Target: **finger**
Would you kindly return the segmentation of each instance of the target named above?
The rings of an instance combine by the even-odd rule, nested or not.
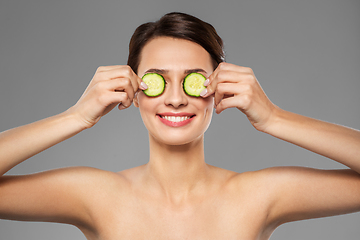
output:
[[[103,93],[100,97],[99,95],[99,100],[101,104],[107,106],[111,104],[115,104],[124,103],[129,100],[128,94],[125,92],[105,92],[107,93]],[[126,104],[124,105],[128,105],[130,104]]]
[[[111,74],[113,74],[114,78],[117,76],[122,77],[129,78],[130,81],[134,91],[135,93],[138,89],[145,90],[149,87],[142,81],[142,80],[139,76],[135,74],[131,68],[132,67],[125,65],[127,66],[121,66],[121,68],[117,68],[111,69],[107,72],[115,72]],[[120,75],[117,75],[118,74]]]
[[[253,74],[253,70],[250,68],[236,65],[228,63],[223,62],[218,65],[218,66],[211,75],[210,78],[216,78],[219,73],[225,71],[230,72],[245,73],[249,74]]]
[[[226,109],[229,108],[237,107],[238,103],[239,105],[239,99],[238,101],[237,97],[231,97],[223,99],[222,99],[218,105],[216,105],[215,110],[216,108],[216,113],[219,114]]]
[[[216,91],[217,85],[218,83],[223,81],[218,77],[219,75],[219,74],[214,72],[208,77],[204,83],[204,86],[206,86],[206,88],[200,95],[203,97],[207,97],[211,95]],[[221,79],[226,79],[224,75],[227,73],[223,72],[223,78]],[[235,78],[229,78],[230,80],[230,81]]]
[[[120,78],[125,78],[129,79],[134,92],[135,92],[138,90],[140,82],[141,84],[141,79],[134,73],[130,66],[127,65],[117,70],[115,68],[114,71],[118,71],[120,75]]]
[[[124,67],[128,65],[111,65],[109,66],[99,66],[96,71],[97,72],[102,72],[109,71],[115,69],[119,69]]]
[[[219,104],[219,102],[225,97],[223,96],[229,97],[227,96],[232,96],[236,94],[240,94],[242,89],[243,89],[239,83],[219,83],[216,88],[214,100],[215,106]]]
[[[120,110],[126,109],[126,107],[124,105],[120,104],[118,106],[119,111]]]
[[[104,115],[108,113],[110,111],[118,104],[124,107],[121,109],[127,108],[131,106],[131,102],[129,100],[128,96],[126,92],[108,92],[107,94],[103,94],[99,99],[99,101],[103,104],[107,106],[104,111],[103,114]]]
[[[142,81],[142,80],[139,76],[137,80],[138,81],[138,85],[140,90],[146,90],[148,87],[146,83]]]
[[[102,82],[97,84],[100,85],[100,88],[103,88],[109,91],[118,92],[125,92],[127,93],[130,100],[132,100],[134,96],[135,92],[131,83],[131,80],[127,78],[121,78],[117,79],[114,79],[107,81]]]
[[[231,82],[238,81],[242,75],[243,75],[245,79],[250,78],[255,75],[254,74],[252,68],[244,67],[224,62],[223,62],[218,65],[218,66],[205,82],[204,86],[207,86],[207,89],[202,92],[201,96],[203,97],[207,97],[213,94],[216,88],[217,83],[220,82]]]
[[[129,66],[110,66],[106,67],[103,67],[102,70],[98,70],[93,78],[101,81],[104,80],[108,80],[121,77],[130,77],[130,78],[134,75],[136,75]]]
[[[214,72],[224,70],[240,72],[249,73],[253,73],[253,70],[251,68],[237,65],[225,62],[221,62],[215,70]]]
[[[139,76],[137,76],[131,68],[130,66],[126,65],[124,66],[110,66],[102,68],[99,74],[104,74],[103,78],[104,80],[116,78],[127,77],[131,80],[131,83],[135,92],[140,88],[142,90],[146,90],[148,87],[142,80]]]
[[[125,109],[130,107],[133,102],[132,101],[124,100],[126,101],[123,101],[118,105],[118,109],[121,110]]]
[[[250,108],[253,102],[253,101],[250,95],[246,94],[241,94],[243,95],[236,95],[232,97],[223,99],[220,102],[216,107],[216,112],[219,113],[228,108],[236,107],[237,108],[244,113],[246,113]]]
[[[130,98],[128,98],[124,100],[119,104],[119,108],[121,104],[121,106],[124,106],[119,110],[124,109],[130,107],[132,103],[133,102],[128,99]]]
[[[102,81],[104,81],[108,80],[122,76],[119,72],[118,70],[123,68],[124,67],[120,65],[117,65],[113,66],[102,66],[98,67],[98,68],[92,79],[86,89],[84,93],[88,92],[93,86]],[[113,71],[116,70],[118,71]]]
[[[226,97],[237,95],[244,95],[253,96],[254,91],[251,85],[244,83],[239,82],[237,83],[219,83],[215,92],[215,97],[214,101],[215,105],[218,105],[221,100]]]
[[[131,80],[127,78],[123,78],[119,79],[116,79],[120,82],[117,84],[117,88],[115,88],[115,91],[119,92],[120,91],[125,91],[128,95],[129,99],[132,101],[133,97],[134,99],[135,93],[137,91],[135,91]]]
[[[217,72],[209,77],[209,83],[207,87],[206,95],[202,97],[206,97],[212,94],[216,91],[217,91],[217,87],[219,84],[226,83],[241,83],[251,81],[254,77],[252,74],[248,73],[238,72],[226,70],[222,70]]]

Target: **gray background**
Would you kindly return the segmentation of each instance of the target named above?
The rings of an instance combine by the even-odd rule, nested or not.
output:
[[[135,28],[141,23],[156,20],[165,13],[172,11],[180,11],[192,14],[214,25],[225,42],[228,62],[253,68],[258,79],[270,99],[281,108],[312,117],[360,129],[360,23],[360,0],[303,0],[299,1],[277,0],[258,1],[220,0],[216,1],[196,0],[142,0],[63,1],[35,0],[1,0],[0,8],[0,131],[35,121],[64,111],[76,102],[91,79],[97,67],[103,65],[126,64],[128,42]],[[61,167],[83,165],[114,171],[130,168],[147,162],[148,154],[147,132],[136,108],[132,107],[123,111],[114,110],[100,121],[95,127],[49,149],[12,169],[8,174],[26,174]],[[210,164],[240,172],[282,165],[295,165],[322,168],[342,168],[343,166],[325,158],[256,131],[241,112],[234,108],[214,116],[206,137],[206,160]],[[360,239],[360,213],[347,215],[285,224],[276,230],[271,239]],[[85,239],[79,230],[71,226],[59,224],[19,222],[0,220],[0,239]]]

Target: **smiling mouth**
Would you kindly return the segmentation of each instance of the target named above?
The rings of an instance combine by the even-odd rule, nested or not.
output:
[[[158,115],[163,119],[164,119],[168,121],[175,122],[181,122],[189,119],[194,116],[180,116],[182,117],[178,116],[164,116]]]
[[[166,114],[157,114],[157,115],[161,120],[161,121],[167,125],[176,126],[181,126],[185,125],[191,121],[193,117],[197,116],[196,115],[186,114],[168,114],[164,113]]]

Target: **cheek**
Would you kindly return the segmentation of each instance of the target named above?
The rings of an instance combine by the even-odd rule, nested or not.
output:
[[[212,118],[214,106],[214,99],[213,97],[209,97],[205,99],[202,99],[201,107],[201,111],[203,112],[202,120],[200,120],[201,124],[201,126],[199,129],[203,135],[206,132],[210,125]]]
[[[140,109],[145,108],[143,107],[147,105],[147,101],[145,100],[148,100],[144,93],[143,92],[139,92],[137,96],[138,100],[139,107]]]
[[[206,114],[209,118],[211,120],[213,114],[214,104],[214,97],[209,97],[209,99],[207,103],[207,114]]]
[[[215,97],[211,96],[209,97],[208,97],[204,99],[202,99],[201,105],[201,109],[205,109],[207,111],[211,110],[209,111],[212,112],[212,110],[214,107],[214,98]]]
[[[139,93],[138,100],[138,105],[141,116],[145,126],[149,126],[147,125],[150,124],[150,119],[154,117],[155,117],[156,111],[157,106],[160,104],[160,99],[158,98],[154,98],[148,97],[143,93]]]
[[[154,105],[149,97],[146,97],[143,93],[139,93],[138,100],[139,107],[140,113],[144,113],[149,112],[152,110],[152,106],[154,106]]]
[[[214,105],[214,98],[215,97],[211,96],[204,99],[195,99],[194,105],[196,105],[197,109],[198,109],[204,112],[203,113],[204,121],[210,121],[212,117]]]

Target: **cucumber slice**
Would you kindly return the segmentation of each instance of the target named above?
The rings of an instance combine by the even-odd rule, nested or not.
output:
[[[162,94],[165,88],[165,82],[164,78],[160,74],[154,73],[147,73],[142,77],[143,83],[144,81],[147,85],[149,87],[145,90],[142,91],[148,96],[154,97],[159,95]]]
[[[206,77],[199,73],[189,73],[185,78],[183,84],[183,88],[186,94],[191,95],[189,96],[199,97],[201,92],[206,88],[204,85],[205,80],[206,82]]]

